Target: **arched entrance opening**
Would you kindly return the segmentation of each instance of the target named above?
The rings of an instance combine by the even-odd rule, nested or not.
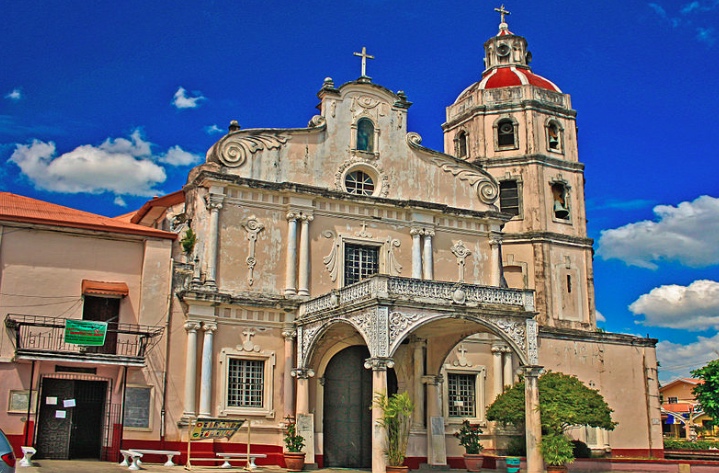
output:
[[[372,371],[365,368],[364,363],[370,354],[366,346],[357,345],[346,348],[336,354],[329,362],[323,377],[324,386],[323,419],[323,437],[324,463],[325,467],[368,468],[372,466],[372,415],[370,409],[373,397],[372,386]],[[397,392],[397,379],[393,369],[387,369],[389,395]]]

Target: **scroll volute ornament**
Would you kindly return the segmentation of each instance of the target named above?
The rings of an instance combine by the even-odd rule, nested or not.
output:
[[[230,133],[224,137],[213,146],[208,153],[207,162],[217,162],[228,167],[240,167],[256,152],[266,149],[277,149],[287,142],[288,137],[283,135],[276,135],[265,133],[260,133],[251,135],[239,133]]]

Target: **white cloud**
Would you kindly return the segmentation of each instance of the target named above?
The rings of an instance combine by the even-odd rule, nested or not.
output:
[[[691,267],[700,267],[719,264],[719,199],[708,196],[702,196],[691,202],[682,202],[677,207],[662,205],[654,207],[654,212],[658,217],[657,221],[642,221],[626,225],[619,228],[602,231],[598,244],[597,254],[604,259],[619,259],[630,265],[652,269],[656,269],[658,261],[675,261]]]
[[[707,364],[711,360],[719,358],[719,352],[716,351],[719,346],[719,333],[709,337],[698,337],[696,342],[684,345],[675,343],[668,341],[660,341],[657,345],[657,357],[660,364],[659,371],[659,375],[663,384],[679,377],[690,377],[690,371],[700,368]]]
[[[22,99],[23,97],[21,90],[18,88],[14,88],[11,92],[4,96],[6,98],[13,101],[18,101]]]
[[[114,204],[121,207],[127,207],[127,204],[124,199],[120,196],[116,196],[114,200]]]
[[[602,313],[601,313],[597,310],[595,310],[595,315],[597,323],[598,322],[606,322],[606,319]]]
[[[38,188],[57,192],[72,193],[96,193],[109,192],[120,195],[153,196],[159,192],[155,187],[166,180],[165,170],[154,162],[157,158],[152,156],[150,143],[144,140],[139,131],[135,131],[129,139],[121,138],[113,139],[109,138],[99,146],[82,145],[69,152],[57,156],[55,143],[35,140],[29,145],[17,145],[10,158],[33,183]]]
[[[647,326],[656,326],[690,330],[696,330],[719,329],[719,282],[707,280],[697,280],[688,286],[670,285],[660,286],[641,296],[629,306],[629,310],[636,315],[644,315],[644,320],[640,323]]]
[[[205,98],[200,92],[195,92],[195,96],[189,96],[187,90],[180,86],[176,92],[175,92],[172,103],[175,107],[179,109],[196,108],[199,106],[201,101],[205,100]]]
[[[224,130],[215,124],[208,126],[205,127],[205,131],[208,135],[217,134],[224,134],[226,130]]]
[[[174,146],[167,151],[167,153],[158,159],[162,162],[174,166],[186,166],[197,163],[202,159],[200,156],[185,151],[178,146]]]
[[[698,27],[696,37],[698,41],[705,43],[710,46],[712,46],[716,43],[717,37],[716,29],[713,27],[704,28],[702,27]]]

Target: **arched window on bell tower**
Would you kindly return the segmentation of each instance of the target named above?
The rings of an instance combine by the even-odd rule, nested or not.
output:
[[[455,139],[455,149],[456,157],[463,159],[468,158],[468,135],[466,131],[462,130],[456,134]]]
[[[549,120],[546,125],[545,132],[546,130],[546,138],[547,148],[549,152],[563,153],[563,129],[559,123],[555,120]]]
[[[494,123],[495,141],[495,148],[497,151],[513,149],[518,149],[519,145],[517,136],[518,126],[517,122],[510,118],[503,118]]]
[[[570,220],[570,209],[568,201],[568,190],[567,185],[561,182],[553,182],[551,188],[553,199],[553,205],[552,209],[553,213],[553,217],[555,220],[568,221]]]
[[[375,135],[375,128],[373,122],[368,118],[360,118],[357,123],[357,138],[356,149],[360,151],[370,152],[374,152],[375,145],[374,141]]]

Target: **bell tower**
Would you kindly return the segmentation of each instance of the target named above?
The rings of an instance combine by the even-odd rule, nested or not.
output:
[[[495,10],[501,14],[498,33],[484,43],[484,71],[480,80],[464,90],[446,112],[446,121],[443,125],[445,152],[482,166],[500,182],[499,210],[513,217],[505,226],[502,246],[504,274],[509,287],[535,289],[539,323],[545,326],[585,330],[596,330],[592,260],[592,240],[587,237],[584,192],[584,165],[578,158],[576,120],[576,111],[572,109],[570,96],[564,93],[551,81],[533,72],[529,65],[531,58],[526,39],[511,32],[506,21],[507,12],[503,6]]]

